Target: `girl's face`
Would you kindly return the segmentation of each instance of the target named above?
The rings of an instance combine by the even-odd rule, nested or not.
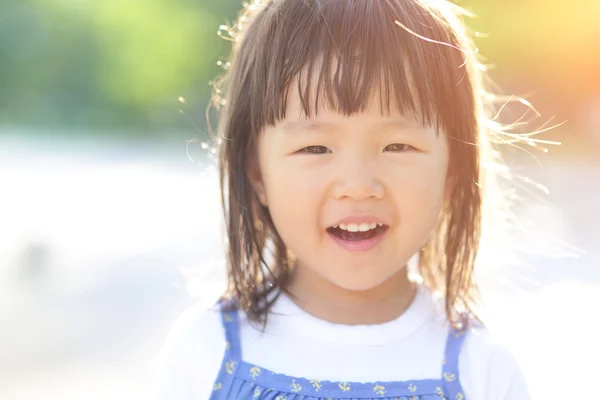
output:
[[[297,258],[296,268],[302,268],[311,275],[349,291],[371,290],[403,270],[408,260],[425,244],[436,223],[444,200],[449,156],[445,134],[398,113],[383,116],[378,102],[373,102],[365,112],[347,117],[326,109],[319,110],[318,116],[307,118],[303,115],[299,98],[290,95],[286,119],[273,126],[266,127],[258,139],[258,169],[251,171],[251,179],[261,201],[269,210],[276,228],[287,247]]]

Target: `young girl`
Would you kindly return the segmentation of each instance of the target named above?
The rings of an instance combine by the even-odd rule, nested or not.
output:
[[[484,191],[492,186],[482,166],[489,162],[492,127],[488,122],[480,75],[482,68],[459,20],[461,10],[444,0],[257,0],[247,5],[237,24],[229,31],[234,42],[233,58],[222,89],[227,97],[215,99],[223,106],[220,127],[220,170],[227,235],[228,292],[212,309],[192,308],[177,322],[164,348],[159,395],[163,399],[390,399],[515,400],[529,398],[516,362],[503,347],[494,343],[477,317],[478,298],[473,273],[479,242]],[[408,273],[411,259],[416,266],[417,278]]]

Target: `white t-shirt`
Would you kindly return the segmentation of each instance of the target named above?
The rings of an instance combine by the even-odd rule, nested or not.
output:
[[[274,305],[264,332],[251,326],[243,313],[239,313],[242,360],[284,375],[327,381],[373,382],[378,381],[403,381],[441,378],[444,353],[449,327],[439,303],[421,287],[410,307],[396,320],[378,325],[350,326],[333,324],[316,318],[299,308],[283,293]],[[159,400],[209,399],[220,369],[225,351],[226,341],[219,310],[195,306],[186,311],[174,325],[162,349],[157,392]],[[494,341],[488,331],[481,329],[471,329],[465,339],[459,359],[459,378],[467,400],[523,400],[530,399],[525,381],[515,360],[506,349]]]

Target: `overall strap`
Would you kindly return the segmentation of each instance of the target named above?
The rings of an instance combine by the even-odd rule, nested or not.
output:
[[[241,347],[239,325],[238,309],[236,304],[233,300],[221,303],[221,318],[226,338],[226,350],[225,357],[236,362],[241,360]]]
[[[221,318],[226,340],[226,347],[220,371],[213,387],[213,391],[210,400],[219,400],[226,399],[233,383],[236,372],[241,360],[241,348],[239,330],[239,321],[237,304],[232,300],[220,303],[221,313]]]
[[[450,328],[447,340],[443,365],[442,378],[444,385],[443,393],[445,397],[454,400],[465,400],[464,392],[460,383],[459,374],[459,358],[463,342],[467,334],[467,328],[459,329],[453,328]]]

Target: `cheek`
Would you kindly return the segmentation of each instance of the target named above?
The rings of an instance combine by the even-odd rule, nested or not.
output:
[[[435,221],[443,205],[446,187],[446,175],[444,167],[438,163],[424,163],[424,164],[414,168],[400,170],[392,175],[396,178],[387,185],[396,204],[402,220],[414,226],[429,226]]]
[[[278,232],[286,239],[294,239],[289,237],[299,234],[306,234],[307,230],[317,228],[320,220],[320,207],[325,186],[325,179],[321,179],[318,174],[309,173],[309,168],[300,168],[295,160],[283,159],[274,159],[264,164],[265,172],[263,178],[268,199],[268,206]]]
[[[321,192],[325,184],[322,174],[315,173],[313,168],[304,167],[296,160],[283,157],[279,158],[275,158],[266,163],[264,170],[266,170],[265,179],[265,184],[267,192],[269,196],[269,202],[275,202],[279,204],[288,202],[293,205],[303,199],[314,198],[317,194]],[[297,202],[292,200],[297,198]]]
[[[261,138],[259,142],[259,161],[262,178],[268,198],[269,206],[273,206],[288,202],[291,199],[296,198],[300,199],[308,195],[310,191],[316,188],[314,169],[308,168],[304,168],[300,159],[286,154],[293,150],[274,132],[270,129]]]

